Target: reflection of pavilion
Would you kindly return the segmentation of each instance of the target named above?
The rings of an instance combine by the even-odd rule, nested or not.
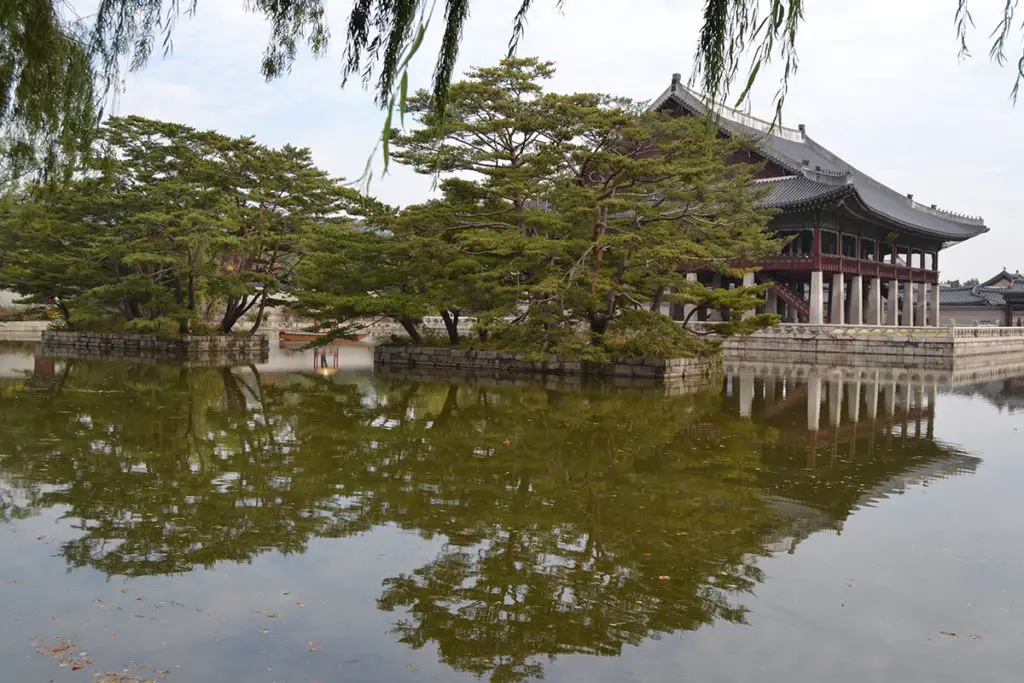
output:
[[[954,389],[954,393],[965,396],[974,397],[979,397],[993,405],[1001,411],[1005,410],[1010,413],[1024,411],[1024,372],[1021,377],[1002,379],[995,379]]]
[[[910,487],[975,471],[981,460],[934,439],[935,399],[940,385],[951,386],[959,379],[951,374],[814,366],[730,364],[724,392],[741,415],[777,430],[778,441],[764,446],[762,457],[765,468],[758,478],[766,500],[786,524],[766,542],[769,550],[792,552],[796,545],[817,531],[831,530],[840,533],[846,519],[860,508],[873,506],[883,499],[901,494]]]

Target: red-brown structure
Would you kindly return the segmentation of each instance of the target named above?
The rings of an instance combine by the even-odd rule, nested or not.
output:
[[[669,88],[651,104],[653,109],[679,115],[712,115],[725,136],[743,136],[754,141],[757,149],[749,154],[751,162],[764,163],[755,182],[765,186],[764,204],[781,210],[768,227],[789,239],[781,254],[758,263],[757,275],[748,275],[745,284],[753,284],[755,280],[771,284],[764,309],[782,315],[784,321],[818,324],[853,324],[931,326],[940,325],[938,254],[942,249],[988,231],[982,219],[959,214],[915,202],[913,195],[902,195],[864,174],[810,138],[802,124],[796,129],[777,126],[722,105],[709,106],[706,100],[682,84],[679,74],[674,74]],[[713,287],[729,286],[719,275],[697,271],[687,276]],[[715,320],[718,311],[700,311],[697,319]],[[688,314],[680,307],[674,317]]]

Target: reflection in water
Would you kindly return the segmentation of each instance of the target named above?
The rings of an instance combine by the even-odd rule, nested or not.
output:
[[[411,571],[382,577],[378,608],[395,612],[393,636],[413,648],[436,647],[439,659],[455,669],[505,682],[544,676],[544,659],[564,654],[619,655],[625,646],[719,622],[745,623],[744,599],[763,579],[758,559],[773,551],[789,550],[818,529],[840,530],[852,512],[915,482],[973,470],[979,461],[934,440],[935,386],[826,375],[799,379],[739,373],[721,387],[672,397],[619,392],[600,385],[576,392],[540,387],[413,382],[327,373],[266,373],[254,368],[187,368],[75,361],[35,362],[35,372],[0,400],[0,516],[9,522],[54,509],[76,530],[58,549],[68,566],[130,577],[181,574],[223,561],[248,562],[269,551],[300,555],[315,538],[339,539],[391,525],[445,541],[439,555]]]

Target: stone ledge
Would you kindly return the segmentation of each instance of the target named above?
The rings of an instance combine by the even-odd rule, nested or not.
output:
[[[651,359],[618,359],[606,364],[565,359],[552,355],[541,361],[529,360],[522,355],[496,351],[481,351],[440,347],[394,346],[382,345],[374,349],[374,365],[482,371],[501,374],[512,373],[558,375],[579,375],[647,379],[673,379],[711,376],[721,372],[721,356],[706,358]]]

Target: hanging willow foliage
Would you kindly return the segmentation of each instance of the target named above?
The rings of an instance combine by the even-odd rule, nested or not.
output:
[[[118,67],[125,59],[130,69],[141,69],[148,61],[158,40],[165,54],[171,51],[177,18],[194,14],[198,0],[99,0],[90,25],[60,13],[71,5],[65,0],[5,0],[0,3],[0,132],[5,158],[4,173],[17,175],[34,166],[49,175],[57,174],[85,148],[98,116],[101,98],[119,78]],[[394,115],[405,116],[408,92],[408,67],[435,15],[440,16],[442,41],[435,60],[432,89],[434,107],[442,114],[459,52],[459,45],[470,11],[471,0],[353,0],[346,29],[342,79],[343,85],[355,76],[374,91],[376,103],[387,112],[381,142],[386,169]],[[805,0],[705,0],[691,83],[711,98],[722,99],[743,70],[747,71],[736,104],[741,105],[762,68],[776,58],[781,61],[783,74],[775,102],[775,119],[780,121],[788,85],[797,68],[796,40]],[[323,56],[331,39],[323,0],[243,0],[247,9],[268,18],[271,29],[261,68],[268,81],[288,73],[301,48]],[[1015,32],[1014,14],[1018,0],[1003,0],[1003,16],[993,32],[990,59],[1005,65],[1007,43]],[[975,0],[950,0],[955,3],[955,22],[961,56],[969,56],[968,36],[974,25],[969,6]],[[508,50],[512,55],[524,33],[533,0],[522,0],[513,18]],[[1018,60],[1012,96],[1015,101],[1024,75],[1024,52]],[[565,0],[547,0],[561,7]]]

